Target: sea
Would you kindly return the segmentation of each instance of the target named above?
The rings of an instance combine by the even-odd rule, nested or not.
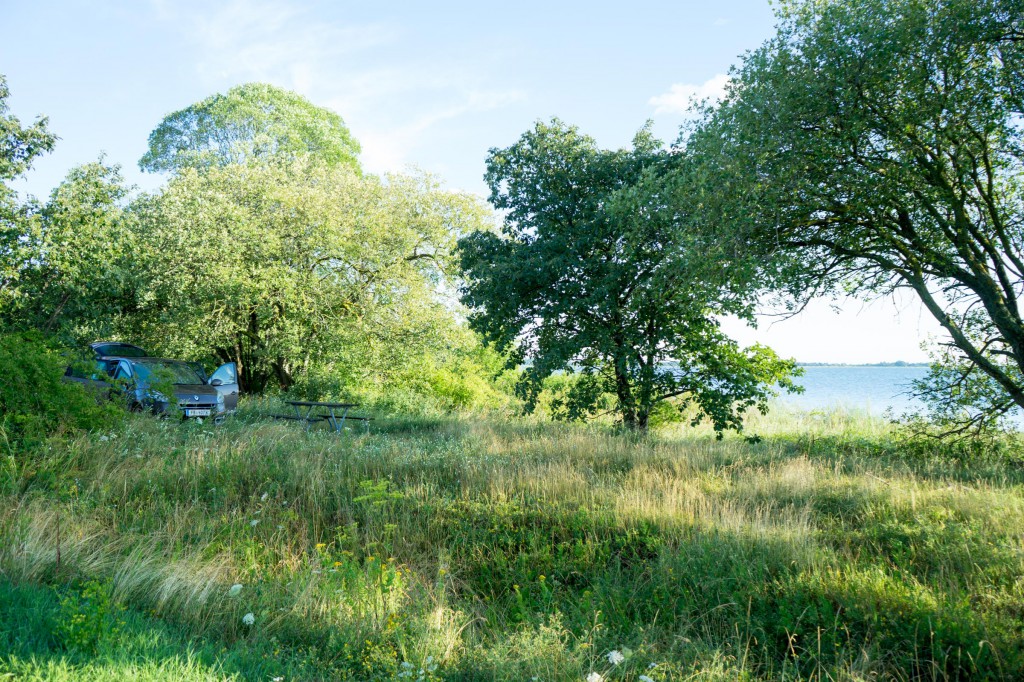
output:
[[[781,393],[776,402],[794,409],[808,411],[819,409],[841,408],[867,412],[876,415],[881,415],[889,411],[897,415],[922,409],[924,405],[909,394],[913,380],[924,379],[929,369],[925,366],[896,366],[813,365],[802,367],[804,374],[795,381],[806,389],[800,394]]]

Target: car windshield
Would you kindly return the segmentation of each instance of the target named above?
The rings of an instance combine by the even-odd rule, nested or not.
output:
[[[167,380],[174,384],[203,384],[203,380],[194,369],[184,362],[161,360],[145,360],[143,361],[133,361],[133,365],[136,376],[141,382],[148,383],[152,380],[153,375],[156,374],[156,381]]]
[[[132,358],[141,357],[146,357],[147,353],[144,349],[128,344],[114,343],[104,344],[95,345],[94,348],[98,355],[105,356],[132,357]]]

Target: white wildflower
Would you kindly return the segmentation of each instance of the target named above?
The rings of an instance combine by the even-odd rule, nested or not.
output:
[[[103,435],[98,439],[102,442],[106,442],[110,440],[108,436],[107,435]]]
[[[625,656],[621,652],[617,650],[611,650],[607,655],[607,659],[609,663],[613,665],[617,665],[621,663],[625,660]]]
[[[265,492],[261,496],[261,501],[266,501],[268,498],[269,494]]]
[[[272,682],[283,682],[284,678],[283,676],[279,676],[272,678]]]
[[[652,663],[649,664],[648,667],[649,670],[653,669],[657,667],[657,664],[652,662]]]
[[[247,626],[252,626],[255,622],[255,617],[253,613],[249,612],[244,615],[242,619],[243,624]]]
[[[646,675],[640,675],[638,678],[639,682],[654,682],[653,678],[650,677]]]
[[[258,519],[254,519],[250,521],[250,526],[255,527],[259,524],[259,520]]]
[[[234,597],[238,595],[241,591],[243,586],[240,584],[233,584],[229,590],[229,596]]]
[[[586,682],[604,682],[604,679],[602,675],[596,672],[591,672],[586,678]]]

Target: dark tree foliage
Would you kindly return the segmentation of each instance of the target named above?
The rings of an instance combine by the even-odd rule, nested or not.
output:
[[[696,405],[700,416],[710,417],[717,431],[742,428],[741,413],[755,405],[763,411],[775,381],[789,387],[793,363],[779,359],[766,347],[743,349],[721,332],[716,315],[727,313],[749,316],[749,303],[721,284],[721,266],[687,236],[685,211],[668,211],[663,203],[671,190],[660,180],[675,161],[645,129],[636,136],[632,150],[604,151],[575,128],[556,121],[538,124],[507,149],[492,149],[487,160],[486,180],[491,189],[490,202],[506,215],[500,235],[479,231],[460,240],[461,259],[465,274],[464,301],[475,310],[470,325],[503,350],[512,350],[513,362],[530,361],[519,388],[530,406],[536,402],[544,378],[561,369],[581,374],[563,408],[564,417],[581,418],[597,411],[600,395],[612,393],[624,424],[645,429],[653,406],[669,398]]]
[[[1024,404],[1024,323],[1019,302],[1024,286],[1024,137],[1024,0],[867,0],[852,2],[810,0],[783,4],[779,32],[735,69],[727,98],[685,142],[688,157],[701,168],[706,224],[739,254],[765,265],[759,276],[802,297],[823,291],[849,290],[882,294],[897,288],[910,288],[949,334],[949,344],[931,381],[920,386],[948,423],[975,424]],[[973,408],[964,403],[969,394],[979,398]]]

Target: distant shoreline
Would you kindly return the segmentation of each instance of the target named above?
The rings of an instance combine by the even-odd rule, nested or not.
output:
[[[896,361],[894,362],[866,363],[850,363],[828,362],[798,362],[797,365],[801,367],[929,367],[931,363],[923,362],[914,362]]]

